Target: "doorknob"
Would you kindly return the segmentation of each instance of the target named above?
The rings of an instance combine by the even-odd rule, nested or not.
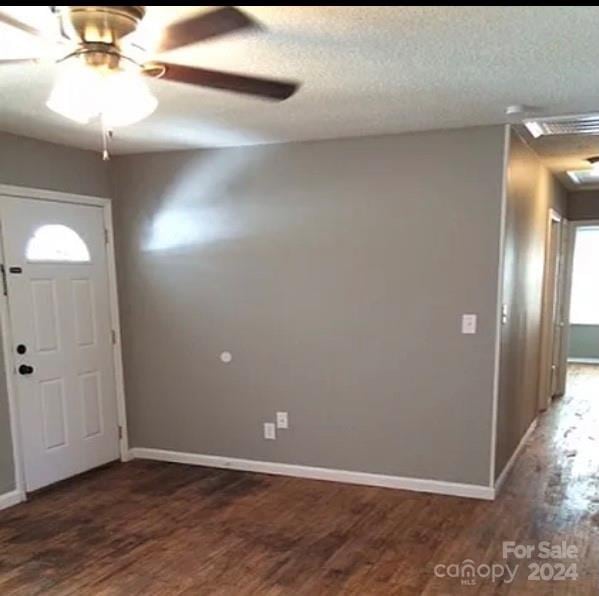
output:
[[[29,365],[23,364],[19,366],[18,370],[19,374],[24,375],[29,375],[33,373],[34,372],[34,368]]]

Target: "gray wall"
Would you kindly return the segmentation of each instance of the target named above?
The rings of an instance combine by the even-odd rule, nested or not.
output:
[[[574,221],[599,219],[599,190],[590,190],[586,191],[582,191],[570,192],[568,196],[568,218]]]
[[[0,132],[0,184],[4,184],[75,193],[109,197],[109,186],[106,166],[98,153],[70,148]],[[5,373],[0,352],[0,494],[14,489],[14,475],[6,385],[4,381]]]
[[[4,184],[90,195],[108,197],[109,193],[108,168],[98,152],[86,151],[0,132],[0,184]]]
[[[119,157],[110,164],[113,183],[128,415],[131,445],[488,485],[489,473],[503,138],[501,126],[404,135],[244,148]],[[289,411],[291,428],[272,442],[262,439],[262,422],[273,420],[276,409]],[[461,313],[479,314],[479,333],[473,336],[460,335]],[[233,362],[227,366],[218,360],[223,349],[233,352]]]
[[[569,338],[568,357],[575,359],[599,359],[599,325],[587,325],[571,324],[569,330]]]
[[[552,207],[563,214],[567,207],[567,192],[539,161],[537,157],[520,138],[513,129],[510,134],[510,143],[506,176],[506,208],[504,254],[503,303],[507,305],[508,321],[501,329],[501,337],[495,473],[498,478],[538,411],[538,403],[543,277],[548,209]]]

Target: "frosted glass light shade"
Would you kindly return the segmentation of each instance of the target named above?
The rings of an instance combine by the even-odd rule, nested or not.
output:
[[[125,126],[139,121],[147,117],[156,109],[158,102],[148,89],[139,72],[130,70],[103,70],[89,66],[75,58],[63,64],[47,103],[47,107],[57,113],[78,123],[85,124],[97,117],[101,117],[108,128]]]
[[[78,60],[70,60],[62,65],[46,106],[60,115],[82,124],[86,124],[100,113],[100,105],[102,85],[102,74],[96,69],[87,67]]]
[[[118,71],[106,77],[104,85],[101,111],[105,124],[108,128],[126,126],[144,119],[153,113],[158,104],[157,99],[150,93],[145,82],[137,72],[125,71]]]

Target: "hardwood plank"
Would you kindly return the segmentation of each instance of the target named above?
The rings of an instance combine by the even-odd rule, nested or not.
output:
[[[35,494],[25,504],[0,512],[0,594],[97,594],[108,595],[133,594],[272,594],[427,594],[587,595],[599,593],[599,367],[577,366],[571,369],[567,395],[547,411],[495,503],[450,497],[146,461],[117,464],[88,473]],[[579,547],[577,582],[530,582],[522,569],[512,584],[477,579],[475,586],[463,586],[457,578],[435,578],[434,566],[472,559],[478,564],[502,563],[502,541],[511,540],[528,545],[545,539],[554,543],[564,540]]]

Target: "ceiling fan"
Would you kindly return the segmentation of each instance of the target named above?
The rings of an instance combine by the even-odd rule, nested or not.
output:
[[[47,103],[50,109],[80,123],[86,123],[95,118],[100,119],[106,137],[114,127],[127,125],[145,118],[154,111],[158,103],[145,84],[143,77],[155,78],[279,101],[290,98],[300,86],[296,82],[275,80],[188,66],[149,59],[148,52],[136,42],[135,33],[146,13],[144,6],[61,6],[50,8],[58,20],[60,35],[50,39],[39,30],[0,11],[0,22],[47,42],[58,51],[56,62],[60,65],[60,72]],[[166,26],[162,31],[161,39],[152,50],[152,55],[244,30],[260,31],[262,27],[248,15],[234,7],[227,6],[197,15]],[[26,63],[37,59],[20,59],[0,60],[0,65]],[[105,159],[108,154],[104,146]]]

